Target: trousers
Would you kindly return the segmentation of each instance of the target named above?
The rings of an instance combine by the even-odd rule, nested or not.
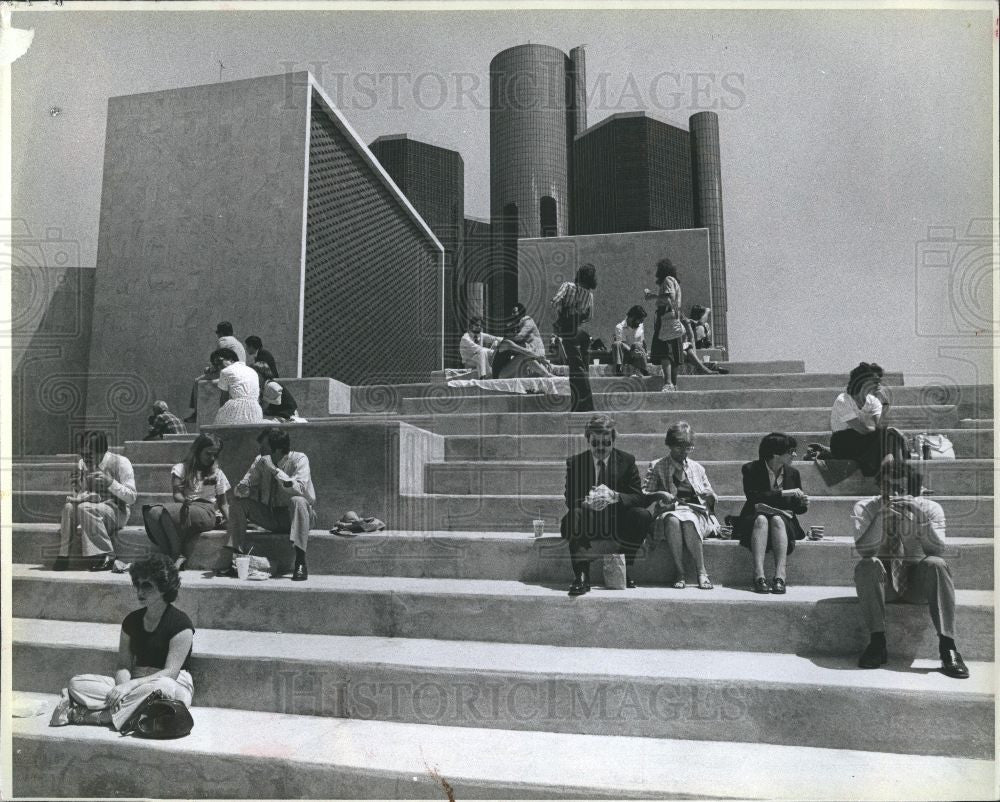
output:
[[[180,701],[190,707],[193,697],[193,683],[190,673],[181,669],[176,680],[165,677],[160,677],[138,686],[119,700],[111,710],[113,726],[117,730],[125,723],[140,704],[153,692],[159,690],[165,698]],[[83,674],[72,677],[68,686],[68,691],[71,698],[89,710],[96,711],[107,709],[106,695],[115,687],[114,677],[92,674]]]
[[[916,604],[928,604],[931,618],[938,635],[955,638],[955,587],[946,560],[936,556],[929,556],[918,562],[906,564],[908,574],[904,596],[898,597],[887,578],[888,568],[879,560],[862,560],[855,567],[854,580],[862,615],[869,632],[884,632],[887,595],[890,601],[900,601]]]
[[[59,556],[69,556],[74,533],[79,529],[81,537],[81,549],[84,556],[91,557],[115,552],[112,536],[127,522],[128,512],[115,503],[104,501],[74,503],[68,502],[63,506],[61,519]]]
[[[143,507],[143,518],[147,535],[160,552],[174,559],[180,556],[190,557],[195,543],[195,537],[202,532],[215,528],[215,508],[212,502],[197,500],[187,504],[173,503]]]
[[[571,411],[578,412],[594,412],[594,405],[589,377],[589,362],[590,334],[583,330],[579,330],[576,334],[562,337],[562,343],[567,357],[569,380],[571,396]]]
[[[242,546],[246,536],[247,519],[272,532],[289,534],[292,544],[304,551],[307,547],[309,531],[315,524],[316,518],[315,511],[306,499],[300,496],[295,496],[288,499],[289,507],[271,507],[256,500],[236,497],[230,504],[230,515],[227,527],[229,537],[228,544],[232,549]]]
[[[615,367],[620,367],[624,365],[628,365],[633,366],[640,370],[648,370],[648,357],[641,345],[628,345],[620,341],[615,341],[611,343],[612,362]]]

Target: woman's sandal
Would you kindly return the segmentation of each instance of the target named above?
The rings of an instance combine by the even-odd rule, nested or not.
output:
[[[714,588],[712,583],[707,574],[703,574],[699,576],[698,587],[704,590],[710,590]]]
[[[678,580],[673,583],[673,588],[678,589],[686,589],[686,584],[683,578]]]

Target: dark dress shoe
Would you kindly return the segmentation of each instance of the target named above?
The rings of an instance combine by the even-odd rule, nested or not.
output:
[[[105,555],[105,556],[92,564],[89,570],[93,572],[110,571],[114,568],[115,558],[113,554]]]
[[[765,577],[759,577],[754,580],[753,587],[754,592],[761,594],[768,594],[771,592],[771,588]]]
[[[53,571],[64,571],[69,570],[69,558],[65,556],[58,556],[55,561],[52,568]]]
[[[772,586],[771,592],[774,594],[786,594],[786,585],[785,580],[776,577],[773,581]]]
[[[626,580],[626,588],[633,589],[637,587],[636,583],[634,579],[629,576]]]
[[[887,649],[885,645],[876,643],[872,640],[859,658],[858,665],[860,668],[871,669],[878,668],[888,662]]]
[[[308,579],[308,571],[305,564],[302,564],[295,566],[291,579],[294,581],[304,581]]]
[[[570,596],[577,596],[585,594],[590,591],[589,576],[581,571],[575,578],[568,591]]]
[[[958,679],[965,679],[969,677],[969,671],[960,654],[957,650],[951,649],[941,655],[942,664],[941,669],[942,673],[950,677]]]
[[[216,577],[225,578],[238,578],[238,575],[234,567],[231,564],[230,566],[217,568],[214,573]]]

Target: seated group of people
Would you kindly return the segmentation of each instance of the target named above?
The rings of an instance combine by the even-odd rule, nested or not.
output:
[[[686,588],[685,551],[695,562],[698,589],[713,589],[705,563],[703,540],[721,529],[715,514],[717,498],[703,466],[688,457],[694,447],[694,431],[685,421],[674,423],[665,434],[667,454],[651,463],[642,481],[634,456],[615,447],[617,434],[614,421],[607,415],[595,415],[583,432],[589,448],[566,460],[565,500],[568,511],[561,521],[561,534],[568,542],[573,579],[568,595],[580,596],[590,592],[590,564],[593,558],[608,551],[624,555],[627,588],[637,587],[632,571],[636,555],[649,534],[666,540],[675,569],[674,589]],[[853,573],[861,610],[871,641],[858,661],[861,668],[876,668],[887,662],[885,631],[885,597],[913,603],[927,603],[938,634],[943,673],[962,679],[969,673],[955,644],[955,587],[943,555],[945,540],[944,515],[940,505],[920,494],[920,478],[908,463],[887,452],[879,464],[880,495],[857,502],[853,512],[854,537],[861,560]],[[804,533],[797,516],[808,511],[809,501],[793,463],[797,441],[785,433],[771,432],[761,440],[757,459],[741,466],[746,500],[733,530],[752,557],[752,589],[758,593],[786,594],[787,559]],[[770,551],[775,565],[773,580],[766,579],[764,561]]]
[[[261,449],[234,488],[217,462],[223,444],[215,434],[203,433],[196,436],[185,459],[171,468],[172,503],[145,505],[141,512],[148,537],[179,571],[190,557],[201,532],[226,526],[229,558],[216,574],[233,575],[231,557],[245,548],[248,520],[274,533],[287,533],[293,548],[293,581],[305,581],[308,577],[306,554],[309,532],[315,525],[316,498],[307,455],[292,450],[288,432],[277,427],[263,430],[257,439]],[[97,430],[85,432],[80,439],[80,460],[72,478],[72,491],[62,509],[60,548],[53,570],[68,570],[73,542],[78,536],[83,556],[89,560],[91,571],[116,570],[115,536],[127,522],[137,495],[133,466],[126,457],[109,451],[106,433]]]

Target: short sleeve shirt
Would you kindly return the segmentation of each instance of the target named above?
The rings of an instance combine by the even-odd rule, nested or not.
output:
[[[189,617],[169,603],[154,632],[147,632],[142,624],[146,608],[141,608],[129,614],[123,621],[122,629],[129,638],[129,648],[135,660],[135,666],[151,667],[158,669],[164,669],[171,639],[179,633],[189,629],[193,633],[195,629]],[[191,652],[190,649],[182,668],[189,671]]]
[[[215,503],[217,495],[223,495],[229,490],[231,486],[223,471],[217,467],[209,474],[204,476],[199,472],[190,485],[184,485],[184,493],[187,499],[201,499]],[[174,464],[170,474],[184,483],[187,475],[184,463]]]
[[[845,391],[837,396],[831,411],[831,433],[851,428],[847,422],[856,418],[868,426],[874,425],[875,416],[881,416],[883,409],[882,403],[872,395],[868,395],[863,406],[859,408],[851,395]]]

